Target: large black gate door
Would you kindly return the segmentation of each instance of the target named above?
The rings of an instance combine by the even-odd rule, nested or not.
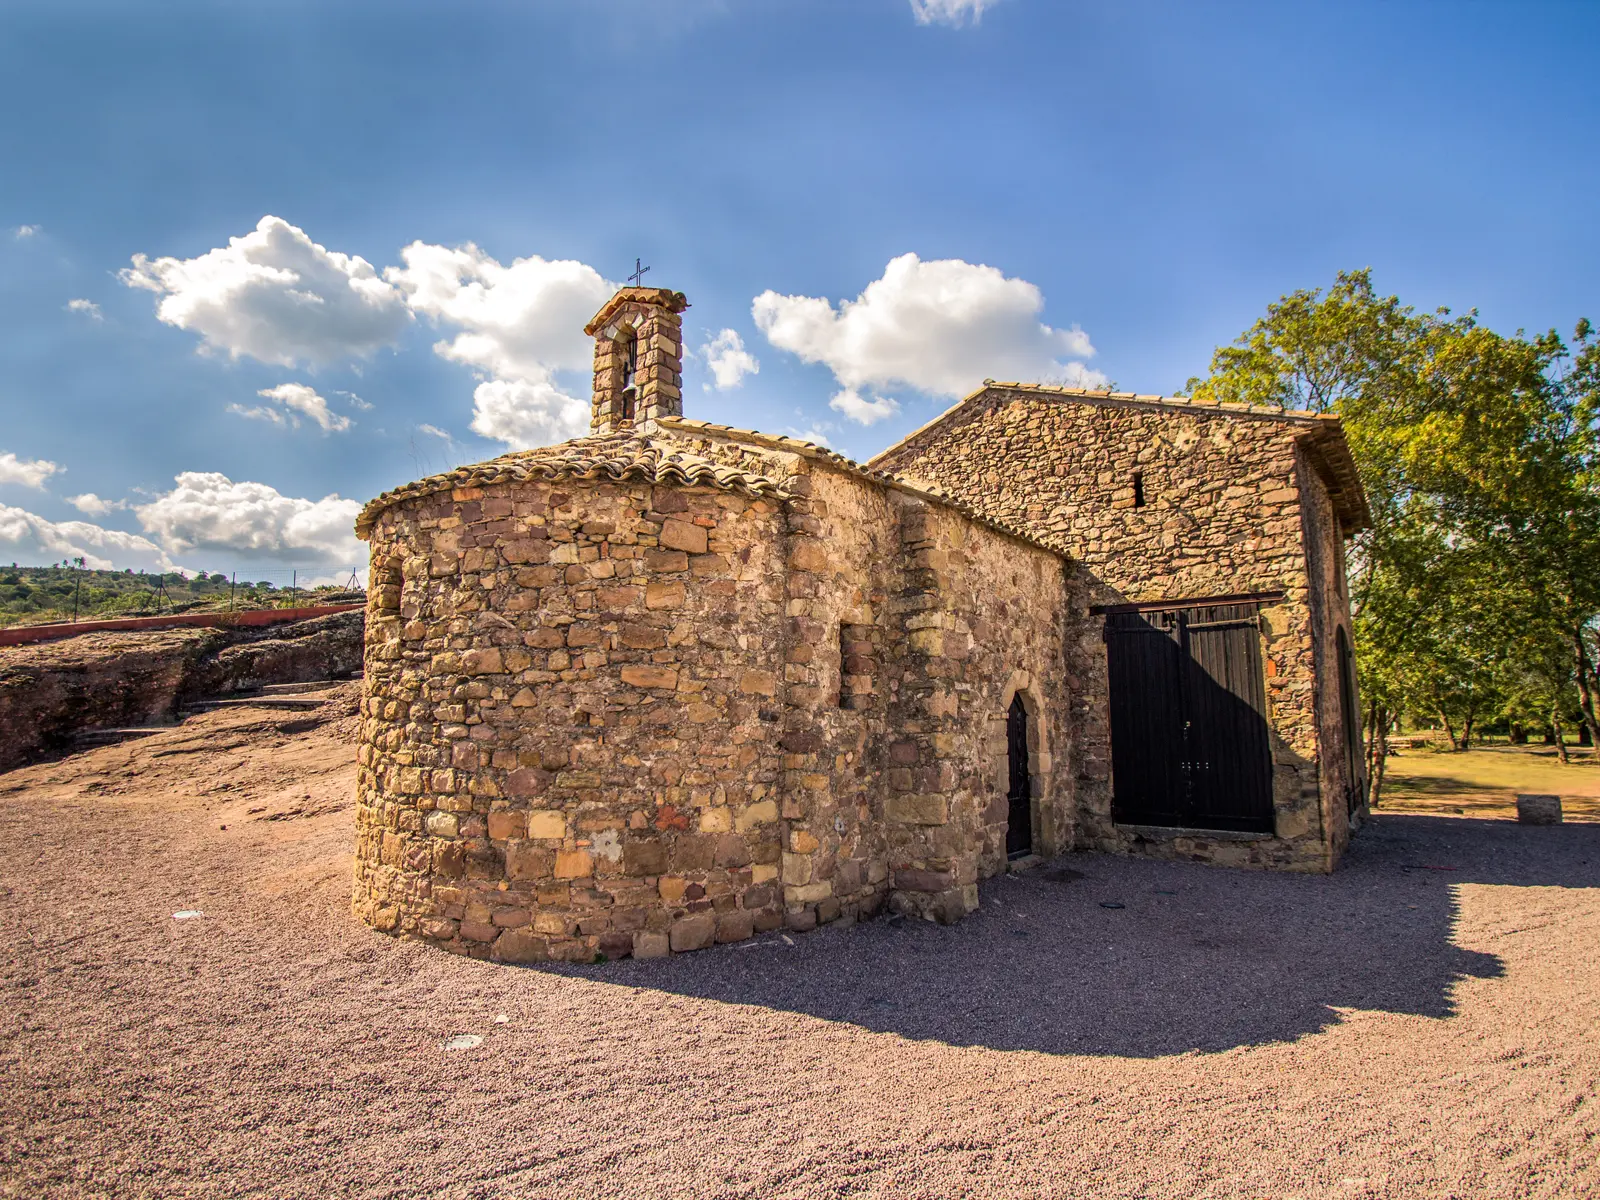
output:
[[[1108,654],[1113,780],[1113,816],[1120,823],[1263,832],[1272,832],[1271,752],[1266,719],[1256,603],[1203,605],[1154,611],[1107,612],[1105,634]]]

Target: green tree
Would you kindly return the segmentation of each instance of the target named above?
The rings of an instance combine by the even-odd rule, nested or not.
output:
[[[1477,325],[1475,312],[1454,318],[1446,308],[1424,314],[1375,292],[1366,270],[1339,274],[1329,291],[1300,290],[1283,297],[1234,343],[1216,350],[1208,377],[1189,380],[1190,393],[1200,398],[1336,413],[1342,417],[1375,520],[1352,547],[1350,576],[1372,781],[1381,782],[1385,735],[1402,710],[1437,716],[1463,745],[1478,721],[1538,692],[1553,714],[1574,682],[1582,718],[1600,739],[1600,466],[1596,421],[1600,410],[1600,348],[1587,321],[1579,322],[1571,350],[1554,332],[1534,338],[1500,335]]]

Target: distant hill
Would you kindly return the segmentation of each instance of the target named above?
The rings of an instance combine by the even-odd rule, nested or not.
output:
[[[0,566],[0,627],[72,619],[76,597],[78,619],[151,615],[179,611],[207,611],[336,603],[363,598],[362,594],[324,585],[315,589],[279,587],[268,581],[250,582],[240,580],[235,588],[228,577],[219,573],[188,576],[175,572],[160,574],[128,571],[82,570],[56,565],[45,567]]]

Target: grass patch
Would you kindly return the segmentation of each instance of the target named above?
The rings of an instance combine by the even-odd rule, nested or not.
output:
[[[1518,793],[1548,793],[1562,796],[1565,820],[1600,821],[1600,765],[1591,752],[1569,749],[1573,762],[1561,764],[1554,748],[1539,746],[1500,746],[1459,751],[1403,750],[1389,757],[1378,812],[1405,812],[1516,820],[1515,798]]]

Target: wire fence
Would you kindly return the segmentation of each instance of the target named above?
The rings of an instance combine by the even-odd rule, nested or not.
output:
[[[359,567],[331,570],[325,566],[161,572],[89,569],[80,557],[38,567],[0,566],[0,626],[125,617],[270,608],[293,608],[365,601],[365,570]]]

